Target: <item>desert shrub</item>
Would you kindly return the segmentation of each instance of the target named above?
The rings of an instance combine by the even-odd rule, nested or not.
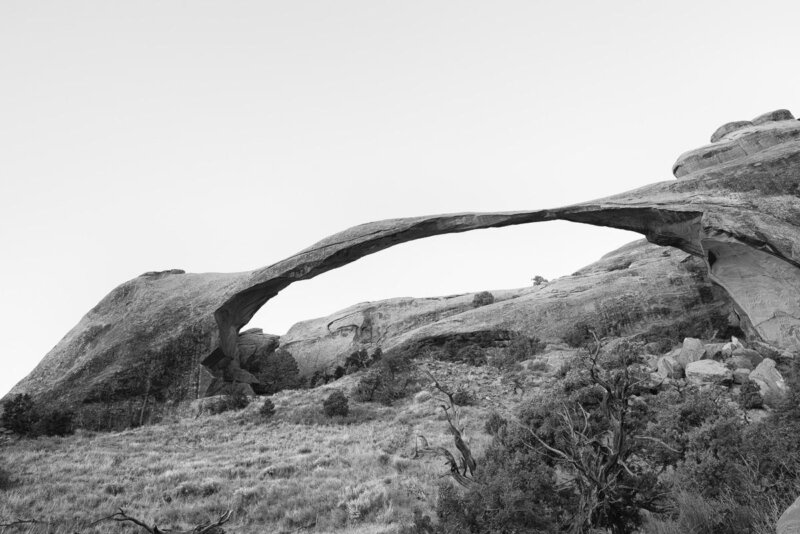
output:
[[[0,466],[0,491],[4,491],[11,488],[13,484],[12,480],[11,475],[4,467]]]
[[[337,390],[329,395],[323,402],[323,410],[326,416],[330,417],[337,416],[347,416],[349,411],[348,400],[341,391]]]
[[[46,435],[50,436],[54,435],[61,436],[65,436],[73,433],[74,429],[74,420],[75,416],[74,412],[66,410],[55,410],[46,412],[38,419],[34,425],[34,433],[38,435]]]
[[[484,365],[487,360],[484,349],[475,344],[470,344],[461,348],[455,353],[455,357],[451,359],[459,361],[476,366]]]
[[[509,422],[501,416],[498,412],[492,411],[489,416],[484,426],[484,431],[488,434],[493,436],[497,435],[501,428],[505,427]]]
[[[207,497],[216,494],[222,489],[223,485],[222,481],[214,478],[208,478],[199,482],[191,481],[183,482],[175,488],[172,492],[175,498],[191,499],[199,497]]]
[[[762,408],[764,404],[764,400],[760,392],[759,385],[752,380],[748,379],[742,384],[737,401],[740,407],[745,410],[760,408]]]
[[[344,489],[342,496],[337,505],[346,511],[349,519],[354,522],[365,520],[368,516],[385,507],[389,502],[388,492],[385,486],[377,481],[373,481],[349,487]]]
[[[554,469],[543,463],[541,455],[526,448],[521,440],[502,443],[496,438],[478,465],[476,476],[481,482],[480,486],[464,492],[455,489],[451,482],[442,483],[439,487],[436,511],[442,533],[453,534],[467,532],[481,534],[500,532],[533,533],[557,532],[560,507],[566,504],[569,496],[557,489]]]
[[[4,426],[16,433],[22,435],[30,434],[33,430],[38,417],[33,401],[29,394],[18,394],[8,400],[4,403],[3,422]]]
[[[255,393],[261,395],[270,395],[286,389],[291,389],[299,387],[301,382],[299,375],[299,370],[295,358],[286,349],[279,349],[275,351],[257,355],[248,362],[248,370],[261,382],[252,386]]]
[[[344,369],[346,374],[351,374],[359,370],[367,368],[384,359],[382,349],[379,347],[370,355],[366,349],[362,349],[354,352],[345,360]]]
[[[104,493],[115,496],[125,493],[125,488],[123,485],[114,483],[107,483],[103,489]]]
[[[385,356],[372,368],[367,371],[357,384],[352,397],[361,402],[379,402],[385,405],[389,405],[415,391],[414,386],[417,381],[416,366],[406,357],[406,353],[394,352]]]
[[[208,412],[215,415],[229,411],[238,411],[248,406],[250,402],[250,398],[244,392],[238,392],[224,396],[217,402],[208,405]]]
[[[566,333],[562,336],[564,341],[565,342],[572,347],[580,348],[586,345],[592,338],[589,325],[584,322],[577,322],[568,329]]]
[[[492,293],[487,291],[483,291],[474,295],[473,299],[472,304],[475,308],[487,305],[493,304],[495,299]]]
[[[398,534],[436,534],[437,531],[431,520],[430,516],[424,514],[418,509],[413,510],[413,516],[411,524],[402,526],[398,532]]]
[[[491,360],[492,365],[501,369],[507,369],[512,367],[518,363],[529,359],[544,350],[545,344],[540,341],[538,337],[529,338],[523,335],[518,334],[512,336],[507,345],[504,349]]]
[[[264,401],[259,410],[260,415],[266,418],[270,418],[274,415],[275,411],[275,405],[271,399],[267,398]]]
[[[469,391],[464,389],[460,389],[453,393],[453,402],[458,406],[471,406],[477,404],[477,400],[473,394]]]

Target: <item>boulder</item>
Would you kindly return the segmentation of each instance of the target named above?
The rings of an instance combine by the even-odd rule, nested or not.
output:
[[[788,392],[788,388],[780,372],[776,369],[774,360],[766,358],[750,373],[749,378],[758,384],[762,395],[766,400],[768,396],[783,396]]]
[[[750,362],[750,368],[754,368],[761,363],[764,358],[756,351],[751,349],[742,348],[738,348],[732,352],[732,358],[736,358],[740,360],[745,359]]]
[[[800,534],[800,497],[799,497],[790,507],[786,509],[779,519],[776,526],[776,534]]]
[[[732,383],[733,379],[733,373],[721,363],[713,360],[700,360],[691,362],[687,365],[685,371],[687,380],[691,383],[697,385],[707,384],[728,385]]]
[[[705,345],[699,339],[693,338],[685,338],[679,356],[678,355],[677,360],[685,369],[688,364],[702,359],[706,353]]]
[[[743,356],[734,356],[725,362],[726,366],[731,369],[736,369],[743,368],[752,371],[755,367],[750,358]]]
[[[657,373],[663,378],[667,378],[676,379],[683,378],[684,374],[684,368],[676,359],[667,355],[661,357],[658,362]]]

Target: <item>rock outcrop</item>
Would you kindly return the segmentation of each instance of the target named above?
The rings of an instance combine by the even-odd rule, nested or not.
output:
[[[214,377],[242,377],[239,332],[263,304],[294,281],[307,279],[393,245],[429,236],[553,220],[565,220],[641,232],[651,243],[679,248],[706,261],[710,278],[728,292],[750,337],[760,338],[779,349],[800,350],[800,236],[800,125],[788,112],[780,111],[718,130],[711,145],[681,155],[674,167],[675,179],[602,199],[555,209],[501,213],[468,213],[395,219],[365,224],[340,232],[274,265],[248,272],[229,274],[191,274],[174,271],[146,274],[116,288],[80,321],[11,393],[30,392],[46,403],[74,404],[143,397],[143,413],[150,395],[159,403],[203,394],[203,387]]]
[[[736,320],[731,303],[723,291],[708,280],[703,263],[699,259],[679,250],[668,250],[641,240],[629,244],[571,275],[536,286],[513,290],[492,291],[494,302],[475,308],[472,294],[433,298],[403,298],[361,303],[323,318],[308,320],[296,324],[280,340],[281,348],[289,351],[297,360],[302,374],[331,369],[355,351],[381,349],[385,352],[400,346],[434,339],[439,345],[449,338],[476,339],[479,344],[501,344],[517,333],[547,343],[559,343],[575,334],[576,325],[584,325],[604,335],[629,335],[642,332],[644,339],[677,342],[689,335],[709,334],[729,327],[729,316]],[[704,352],[702,342],[695,340]]]

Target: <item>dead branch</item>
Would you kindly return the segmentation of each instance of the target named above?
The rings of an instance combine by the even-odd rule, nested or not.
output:
[[[12,527],[14,526],[28,524],[34,524],[39,523],[39,521],[34,519],[29,519],[31,520],[15,520],[9,523],[0,523],[0,528]]]
[[[433,381],[436,388],[447,396],[450,406],[440,405],[444,413],[449,426],[449,430],[453,436],[455,446],[462,456],[463,471],[461,475],[466,476],[468,470],[472,477],[477,465],[469,447],[464,440],[462,435],[464,428],[460,422],[460,413],[454,400],[453,393],[440,384],[430,371],[426,371],[428,375]]]
[[[161,530],[155,524],[151,527],[144,522],[127,514],[121,507],[116,513],[97,520],[89,525],[90,527],[103,521],[109,520],[117,522],[130,522],[144,529],[150,534],[223,534],[226,532],[220,527],[224,524],[229,521],[233,513],[231,509],[224,513],[214,522],[207,522],[196,526],[188,530]]]

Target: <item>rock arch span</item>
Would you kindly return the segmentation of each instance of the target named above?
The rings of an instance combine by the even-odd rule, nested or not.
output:
[[[784,109],[751,120],[731,123],[715,131],[712,144],[682,155],[672,169],[678,180],[661,182],[595,201],[554,209],[500,213],[466,213],[385,220],[357,226],[329,237],[276,264],[249,272],[225,274],[192,274],[177,270],[147,273],[116,288],[83,318],[11,393],[30,392],[49,402],[106,402],[141,395],[155,384],[172,387],[179,383],[182,396],[203,393],[199,361],[213,361],[233,382],[249,379],[240,367],[237,335],[262,305],[291,283],[310,278],[396,244],[442,234],[554,220],[564,220],[639,232],[655,244],[676,247],[707,260],[710,277],[727,291],[751,326],[752,333],[783,349],[800,350],[800,124]]]

